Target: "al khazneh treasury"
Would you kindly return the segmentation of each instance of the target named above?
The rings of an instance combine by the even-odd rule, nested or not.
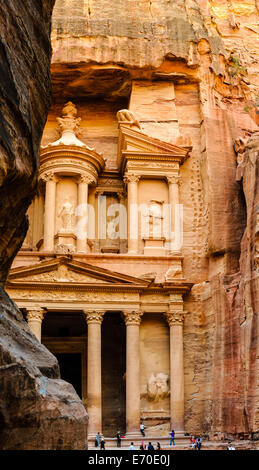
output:
[[[167,435],[172,427],[178,434],[200,432],[221,437],[226,433],[249,435],[257,429],[256,378],[254,318],[258,296],[258,214],[256,205],[254,168],[258,149],[258,132],[252,112],[244,111],[243,99],[249,91],[245,82],[240,79],[242,68],[235,60],[235,54],[224,60],[223,42],[202,37],[194,43],[188,27],[175,54],[163,54],[167,49],[164,29],[157,23],[153,25],[156,42],[152,53],[148,41],[149,30],[139,39],[129,30],[126,49],[120,31],[108,40],[115,26],[112,22],[104,26],[96,12],[96,20],[81,6],[87,2],[78,2],[78,15],[69,20],[58,0],[54,9],[52,39],[53,52],[52,65],[53,99],[41,144],[38,193],[28,211],[30,224],[26,238],[12,265],[6,286],[7,292],[19,307],[36,337],[58,358],[63,379],[73,384],[89,414],[89,438],[99,432],[113,437],[118,430],[130,436],[138,435],[141,421],[150,432]],[[82,22],[87,16],[89,22],[87,32]],[[251,242],[251,249],[247,248],[244,232]],[[100,2],[105,4],[104,15],[110,15],[106,2]]]

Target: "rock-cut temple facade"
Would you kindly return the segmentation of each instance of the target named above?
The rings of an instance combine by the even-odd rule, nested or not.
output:
[[[119,2],[115,19],[110,1],[55,1],[52,26],[52,75],[53,97],[41,143],[37,194],[28,210],[29,228],[24,242],[11,267],[6,285],[7,292],[18,306],[34,335],[58,359],[62,378],[73,385],[88,412],[90,437],[99,432],[113,438],[118,430],[130,436],[138,434],[141,421],[155,435],[166,435],[173,428],[179,435],[187,432],[208,435],[212,440],[228,436],[258,436],[258,259],[258,116],[255,97],[256,79],[254,56],[255,2],[168,2],[162,1],[146,2]],[[221,5],[234,4],[231,13]]]

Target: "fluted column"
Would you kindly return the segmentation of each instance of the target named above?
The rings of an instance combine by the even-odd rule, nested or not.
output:
[[[45,310],[39,307],[32,307],[26,311],[26,314],[28,325],[32,333],[35,335],[39,342],[41,342],[42,321],[46,312]]]
[[[176,432],[181,433],[184,431],[184,375],[183,352],[183,335],[184,311],[169,311],[166,315],[167,320],[170,327],[170,404],[171,426]]]
[[[170,228],[169,226],[170,234],[170,242],[169,240],[170,247],[169,252],[173,253],[180,250],[179,243],[179,238],[180,234],[178,232],[180,229],[178,222],[176,218],[176,208],[179,203],[179,192],[180,176],[176,175],[167,177],[168,185],[169,196],[170,212]]]
[[[126,429],[127,435],[135,434],[139,434],[140,416],[140,360],[139,329],[141,321],[142,312],[138,311],[131,311],[129,312],[124,312],[126,327]]]
[[[56,186],[57,180],[56,176],[52,173],[46,173],[40,177],[46,182],[45,199],[44,222],[44,251],[50,252],[54,252],[54,241],[55,221],[56,199]]]
[[[77,225],[77,253],[85,253],[89,251],[87,242],[88,230],[88,185],[94,181],[88,175],[81,175],[81,176],[78,182],[78,199],[77,204],[78,202],[77,213],[78,218]]]
[[[87,362],[88,360],[87,379],[87,397],[89,421],[88,432],[89,437],[94,437],[97,432],[101,432],[102,428],[102,405],[101,382],[101,325],[105,311],[84,311],[88,327],[88,355]]]
[[[140,176],[133,174],[126,174],[124,178],[125,183],[127,183],[128,193],[128,254],[138,254],[138,183]]]

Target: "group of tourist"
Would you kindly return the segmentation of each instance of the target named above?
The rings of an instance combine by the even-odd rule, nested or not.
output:
[[[100,449],[105,450],[105,445],[104,436],[100,434],[100,433],[99,431],[96,435],[95,440],[95,447],[100,448]]]
[[[202,443],[202,439],[200,436],[196,437],[191,435],[190,440],[190,448],[192,449],[201,450]],[[105,450],[105,441],[103,435],[98,432],[95,438],[95,447]],[[158,441],[155,449],[150,441],[147,446],[143,440],[139,448],[141,450],[149,450],[147,451],[161,450],[161,446]],[[121,439],[124,437],[119,430],[115,436],[117,441],[117,447],[121,448]],[[173,444],[175,447],[175,432],[173,429],[170,433],[170,446]],[[140,425],[140,430],[143,437],[145,437],[145,427],[142,422]],[[227,450],[235,450],[233,443],[229,442],[228,445]],[[129,445],[129,450],[135,450],[134,442],[131,442],[130,447]]]
[[[157,442],[157,444],[156,449],[154,447],[150,441],[147,446],[143,440],[142,442],[139,449],[142,450],[154,451],[154,450],[161,450],[161,447],[159,442]],[[134,444],[132,441],[129,448],[131,450],[135,450]]]
[[[202,440],[202,439],[199,435],[196,439],[195,436],[191,436],[190,441],[190,445],[191,449],[201,450]]]

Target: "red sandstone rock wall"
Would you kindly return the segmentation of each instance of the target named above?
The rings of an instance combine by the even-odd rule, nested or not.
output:
[[[26,211],[36,191],[37,173],[39,162],[39,145],[50,102],[51,87],[49,69],[51,51],[49,38],[51,22],[51,16],[54,0],[37,1],[25,0],[19,3],[8,0],[0,3],[0,192],[0,285],[4,285],[9,267],[26,234],[27,228]],[[73,387],[60,379],[58,363],[45,347],[41,345],[30,331],[21,313],[0,287],[0,449],[85,449],[87,444],[87,415],[83,406]]]
[[[185,322],[186,431],[193,432],[202,430],[214,437],[226,434],[250,434],[258,432],[258,396],[256,355],[258,350],[258,273],[253,262],[256,241],[255,224],[258,201],[256,150],[253,146],[253,165],[247,160],[242,181],[236,181],[236,157],[233,145],[236,138],[251,135],[254,143],[258,119],[258,10],[258,2],[254,0],[161,0],[145,1],[119,0],[115,6],[106,0],[64,2],[57,0],[54,11],[52,37],[53,52],[52,75],[56,100],[70,96],[84,97],[84,89],[88,90],[88,96],[105,96],[113,84],[112,96],[128,97],[131,79],[153,80],[156,72],[169,75],[175,84],[175,101],[181,135],[192,137],[193,154],[182,170],[183,178],[181,193],[186,209],[186,227],[184,251],[184,266],[186,278],[195,284],[186,302],[186,309],[190,312]],[[105,72],[105,66],[109,71],[109,76]]]

